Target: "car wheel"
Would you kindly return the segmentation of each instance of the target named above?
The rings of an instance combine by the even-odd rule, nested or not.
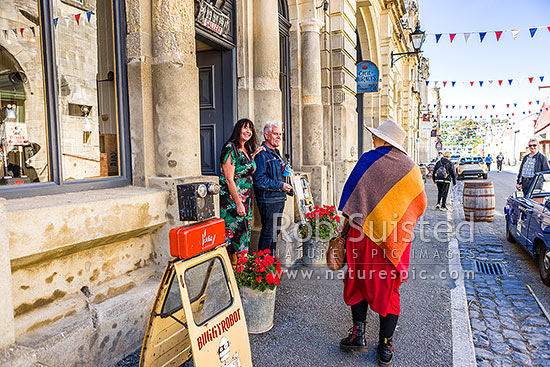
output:
[[[487,176],[487,174],[483,174],[483,179],[487,179],[488,174]]]
[[[510,231],[509,226],[509,222],[507,218],[506,221],[506,226],[505,230],[507,242],[508,241],[513,243],[516,242],[515,239]]]
[[[540,276],[544,284],[550,286],[550,252],[543,243],[539,243],[539,270]]]

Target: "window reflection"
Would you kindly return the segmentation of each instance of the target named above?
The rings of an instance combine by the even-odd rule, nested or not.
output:
[[[44,87],[39,25],[38,9],[36,1],[10,0],[2,0],[0,8],[0,170],[0,185],[13,185],[49,181],[48,155],[44,99]]]

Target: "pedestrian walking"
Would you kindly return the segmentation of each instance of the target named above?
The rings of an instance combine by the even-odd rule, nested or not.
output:
[[[422,178],[419,167],[408,157],[402,145],[407,133],[395,122],[388,120],[377,128],[367,128],[372,134],[374,149],[362,155],[345,183],[339,207],[350,224],[346,246],[348,270],[345,275],[344,284],[344,302],[351,307],[353,324],[348,336],[340,341],[340,348],[347,350],[367,351],[365,332],[368,306],[378,314],[380,319],[379,340],[377,350],[379,364],[390,367],[393,356],[393,337],[400,313],[400,298],[399,289],[402,282],[406,281],[410,258],[410,247],[414,226],[426,207],[426,197]]]
[[[257,169],[253,176],[254,180],[254,189],[256,200],[261,218],[262,227],[259,240],[258,249],[261,250],[270,249],[272,253],[275,253],[277,238],[280,231],[282,214],[288,192],[292,191],[292,186],[285,182],[283,174],[285,167],[285,162],[281,156],[278,148],[282,140],[282,132],[280,122],[266,122],[264,129],[264,136],[265,140],[262,144],[263,150],[255,158]]]
[[[500,172],[502,171],[502,167],[504,160],[504,155],[503,157],[502,152],[501,152],[497,155],[496,159],[497,165],[497,172],[501,173]]]
[[[235,124],[231,136],[223,146],[220,157],[220,161],[222,168],[220,179],[220,217],[224,219],[226,231],[226,241],[230,244],[228,251],[234,263],[236,261],[235,252],[248,250],[249,246],[252,224],[252,200],[253,196],[252,181],[252,176],[256,168],[254,157],[262,149],[257,147],[257,139],[253,122],[248,119],[241,119]]]
[[[437,156],[436,157],[435,163],[436,162],[438,162],[443,156],[443,152],[439,151]]]
[[[516,190],[522,190],[524,195],[526,194],[530,184],[537,172],[550,170],[549,164],[547,158],[542,153],[538,152],[538,141],[535,137],[529,140],[528,146],[529,154],[525,155],[520,166],[520,167],[516,182]]]
[[[442,159],[438,162],[436,164],[434,168],[433,181],[437,186],[438,190],[438,194],[437,203],[435,208],[443,211],[447,211],[448,209],[446,205],[447,197],[451,182],[456,186],[456,175],[453,163],[449,160],[451,155],[450,156],[450,152],[445,152]]]
[[[488,170],[489,171],[490,171],[490,167],[492,162],[492,158],[490,154],[489,153],[485,159],[485,162],[487,166]]]

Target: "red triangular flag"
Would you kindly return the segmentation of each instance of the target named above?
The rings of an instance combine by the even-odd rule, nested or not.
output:
[[[25,28],[20,28],[21,37],[23,37],[23,33]]]
[[[503,81],[504,80],[498,80],[499,86],[501,86],[501,85]]]
[[[495,34],[496,34],[496,38],[497,42],[498,42],[503,32],[504,31],[496,31]]]
[[[530,106],[532,102],[532,101],[527,102],[529,103]]]
[[[506,104],[507,108],[509,108],[509,104]]]
[[[532,83],[534,78],[535,77],[530,77],[528,78],[530,83]]]
[[[550,26],[547,27],[550,32]]]
[[[75,19],[77,23],[78,26],[79,24],[79,22],[81,14],[75,14]]]
[[[468,106],[466,104],[465,108],[468,109]]]
[[[456,33],[454,34],[449,34],[450,38],[450,42],[452,43],[456,35]]]
[[[470,83],[472,87],[474,83],[474,82],[472,80]]]
[[[485,105],[486,109],[488,109],[488,105]]]
[[[444,88],[446,85],[447,81],[443,81]]]

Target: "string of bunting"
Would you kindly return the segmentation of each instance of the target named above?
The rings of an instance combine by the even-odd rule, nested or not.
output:
[[[31,27],[20,27],[5,29],[0,30],[3,36],[8,41],[11,34],[17,38],[25,38],[25,35],[29,36],[29,31],[32,35],[31,39],[34,40],[39,32],[39,26],[35,26]],[[64,19],[63,20],[67,26],[71,21],[75,21],[79,26],[81,21],[85,20],[90,23],[92,15],[96,14],[92,11],[87,11],[89,12],[85,12],[54,18],[53,21],[54,27],[57,27],[60,19]]]
[[[514,81],[517,83],[521,84],[525,81],[528,80],[530,84],[533,84],[533,81],[538,81],[539,79],[541,84],[544,80],[545,76],[540,76],[536,77],[532,76],[532,77],[523,78],[499,79],[495,80],[461,81],[436,81],[426,80],[425,82],[427,87],[431,84],[435,87],[437,87],[439,83],[442,83],[444,88],[448,86],[454,87],[458,83],[461,85],[466,85],[483,87],[484,83],[495,85],[498,83],[498,86],[506,85],[511,86]]]
[[[453,105],[446,104],[444,105],[439,105],[443,108],[448,109],[453,109],[457,108],[460,110],[463,106],[465,110],[469,109],[474,110],[476,107],[476,105]],[[483,108],[484,106],[486,110],[488,110],[490,106],[493,110],[494,109],[498,106],[495,104],[486,104],[484,105],[477,105],[479,107]],[[506,108],[517,108],[518,104],[519,103],[513,102],[515,103],[505,103]],[[536,100],[536,101],[531,101],[525,102],[530,106],[535,106],[532,102],[536,102],[536,106],[540,104],[540,100]],[[426,104],[429,109],[432,105],[434,109],[435,108],[437,107],[437,104]],[[548,107],[546,106],[546,110],[548,110]],[[500,104],[497,105],[500,107]],[[542,111],[542,108],[539,110]]]
[[[436,45],[440,41],[443,35],[448,36],[450,43],[453,43],[457,35],[462,34],[464,39],[464,42],[467,43],[471,36],[477,34],[479,40],[481,44],[487,35],[488,34],[494,34],[497,42],[501,39],[503,34],[507,33],[511,33],[513,40],[516,40],[521,31],[529,30],[530,38],[534,38],[535,34],[536,34],[538,29],[542,29],[546,28],[550,33],[550,25],[546,26],[533,27],[522,29],[498,30],[494,31],[471,32],[443,33],[427,33],[425,37],[434,37]]]

